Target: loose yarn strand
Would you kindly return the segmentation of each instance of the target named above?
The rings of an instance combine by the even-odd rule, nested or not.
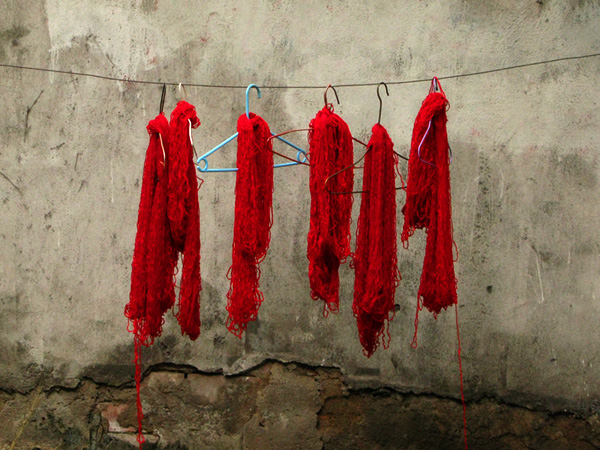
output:
[[[459,325],[458,310],[458,306],[456,303],[455,305],[456,327],[457,333],[458,353],[458,357],[460,377],[460,381],[461,397],[463,409],[463,415],[464,433],[465,449],[469,448],[468,447],[467,438],[467,428],[466,409],[466,405],[464,393],[463,376],[462,360],[461,351],[462,353]]]
[[[415,350],[418,346],[417,338],[418,338],[419,313],[422,309],[422,304],[420,298],[417,298],[417,302],[416,311],[414,322],[414,331],[413,340],[410,346]]]
[[[143,411],[141,400],[141,363],[141,350],[142,342],[138,336],[134,336],[135,357],[134,361],[135,367],[136,399],[137,413],[138,431],[136,439],[139,444],[139,449],[142,450],[142,445],[145,441],[142,428],[142,424],[144,416]]]

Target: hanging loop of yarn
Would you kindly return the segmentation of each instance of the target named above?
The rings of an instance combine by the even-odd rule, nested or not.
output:
[[[198,182],[196,176],[196,170],[193,160],[193,146],[190,135],[190,128],[197,128],[200,124],[194,106],[181,99],[171,114],[170,123],[172,136],[169,169],[168,218],[175,254],[181,254],[182,260],[181,280],[177,308],[175,314],[180,325],[182,334],[187,334],[193,341],[200,335],[200,323],[199,300],[201,288],[200,265],[200,227],[198,193]]]
[[[143,415],[140,395],[141,375],[141,347],[152,345],[154,338],[161,335],[164,322],[163,314],[174,304],[175,296],[172,280],[172,274],[175,261],[169,229],[167,215],[168,187],[168,172],[170,145],[170,127],[166,118],[162,113],[148,124],[147,128],[150,138],[144,165],[136,236],[132,266],[130,299],[125,308],[125,315],[128,319],[128,330],[134,334],[135,372],[137,403],[138,433],[137,437],[140,447],[144,441],[142,430]]]
[[[403,209],[404,215],[404,223],[401,237],[404,247],[408,247],[408,240],[416,229],[423,228],[427,229],[427,239],[424,262],[418,296],[417,316],[421,305],[433,313],[435,318],[440,311],[457,302],[457,282],[454,271],[453,250],[454,246],[451,216],[451,201],[446,109],[447,101],[443,92],[432,92],[425,99],[416,119],[412,138],[410,158],[408,168],[408,178],[406,203]],[[433,162],[427,165],[423,160]]]
[[[347,124],[334,112],[331,103],[326,105],[311,122],[309,134],[310,153],[310,178],[309,182],[311,195],[310,228],[308,235],[307,257],[309,261],[309,277],[312,299],[324,301],[323,315],[327,316],[331,312],[337,313],[339,309],[339,265],[345,262],[350,252],[350,227],[352,203],[353,199],[351,195],[332,195],[328,192],[325,184],[328,177],[351,165],[353,161],[353,148],[352,137]],[[329,189],[333,192],[349,192],[353,190],[354,173],[352,168],[342,172],[330,180]]]
[[[148,124],[147,130],[150,135],[150,141],[145,158],[136,237],[132,267],[130,300],[125,309],[125,315],[130,321],[134,321],[133,331],[144,345],[150,345],[155,337],[159,336],[162,332],[163,315],[173,304],[175,297],[170,275],[173,263],[171,244],[166,213],[168,180],[167,174],[169,145],[170,134],[168,120],[161,114]],[[162,138],[163,144],[159,143]]]
[[[272,199],[273,193],[273,161],[272,142],[268,139],[271,135],[268,123],[254,113],[240,115],[237,126],[238,134],[237,168],[235,194],[235,206],[234,233],[232,251],[232,264],[227,275],[230,282],[230,288],[227,295],[228,302],[227,307],[228,313],[227,326],[230,332],[240,338],[246,329],[248,323],[257,319],[258,310],[264,299],[264,295],[260,290],[260,264],[265,258],[270,244],[270,232],[273,221]]]
[[[353,311],[357,321],[359,336],[365,356],[370,357],[381,344],[387,349],[389,342],[389,323],[395,315],[395,291],[401,279],[397,264],[396,201],[395,176],[399,158],[395,153],[391,139],[383,126],[376,124],[372,130],[372,136],[364,160],[363,183],[360,211],[357,225],[356,240],[356,249],[352,259],[355,272]]]
[[[465,449],[468,448],[467,435],[466,406],[464,392],[460,334],[459,330],[457,296],[457,281],[454,269],[454,248],[458,258],[458,250],[453,238],[451,206],[450,172],[449,168],[451,156],[446,127],[449,103],[438,79],[434,78],[429,94],[425,99],[416,118],[413,131],[408,169],[408,178],[406,190],[406,203],[403,209],[404,221],[401,237],[404,247],[408,248],[408,241],[417,229],[425,229],[427,233],[425,254],[417,301],[415,320],[415,331],[412,344],[413,349],[417,347],[417,341],[419,312],[424,308],[433,313],[434,319],[444,309],[451,305],[455,306],[461,393],[462,398]]]

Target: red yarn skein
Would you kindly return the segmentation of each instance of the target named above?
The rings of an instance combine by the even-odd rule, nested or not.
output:
[[[406,203],[403,209],[404,223],[401,238],[404,246],[408,248],[408,240],[416,229],[423,228],[427,229],[427,240],[422,274],[418,295],[418,311],[424,306],[436,316],[440,311],[457,302],[457,281],[455,276],[453,250],[454,246],[451,213],[451,201],[449,159],[449,148],[446,127],[447,118],[446,113],[448,102],[443,92],[433,92],[426,97],[416,118],[412,137],[410,157],[408,167],[408,177]]]
[[[416,349],[419,311],[425,306],[436,318],[438,313],[449,306],[455,305],[461,392],[462,397],[465,448],[468,448],[467,435],[466,405],[464,395],[462,363],[457,301],[457,280],[455,276],[453,250],[455,246],[452,227],[449,147],[446,127],[448,102],[444,93],[440,86],[441,92],[432,92],[426,97],[416,118],[412,137],[410,157],[408,167],[408,178],[406,203],[403,209],[404,223],[401,238],[404,246],[408,248],[408,240],[417,228],[425,228],[427,232],[425,255],[418,296],[414,335],[412,347]],[[440,82],[435,78],[432,87]]]
[[[150,140],[145,159],[136,236],[132,266],[130,300],[125,309],[125,315],[131,321],[136,322],[134,328],[137,337],[143,344],[148,345],[162,332],[163,315],[172,305],[175,299],[171,276],[173,262],[171,242],[166,212],[167,208],[167,195],[168,181],[167,170],[169,150],[169,125],[165,116],[161,114],[148,123],[147,129],[150,136]]]
[[[263,293],[259,290],[261,273],[259,265],[266,256],[270,241],[270,231],[273,221],[272,197],[273,193],[273,162],[272,143],[267,140],[271,135],[268,124],[258,115],[250,113],[248,118],[245,113],[239,117],[237,125],[238,133],[237,170],[236,174],[234,233],[232,251],[232,264],[228,272],[230,288],[227,294],[228,301],[227,308],[229,314],[227,325],[229,331],[240,338],[247,327],[248,322],[256,320],[259,308],[264,299]]]
[[[197,128],[200,124],[194,106],[182,100],[177,105],[170,117],[171,137],[171,151],[168,169],[169,175],[168,215],[174,250],[182,256],[182,275],[176,316],[180,325],[182,334],[187,334],[193,341],[200,335],[200,323],[199,300],[201,288],[200,267],[200,225],[199,220],[198,185],[196,174],[196,168],[193,161],[193,150],[190,134],[190,123],[192,128]]]
[[[138,433],[137,440],[140,445],[145,441],[142,432],[142,422],[143,416],[140,393],[141,373],[141,345],[149,346],[162,331],[163,315],[174,303],[175,297],[172,281],[172,275],[175,259],[168,226],[167,209],[168,169],[170,132],[167,118],[162,113],[147,124],[147,128],[150,138],[144,165],[136,238],[132,266],[130,300],[125,309],[125,315],[132,324],[132,329],[128,327],[134,334],[135,374],[137,398]]]
[[[309,278],[312,298],[324,300],[323,315],[327,316],[331,312],[337,313],[339,309],[339,267],[346,259],[350,253],[350,231],[352,195],[333,195],[328,192],[325,183],[328,178],[352,164],[353,160],[353,148],[352,137],[347,124],[334,112],[332,106],[328,105],[321,110],[311,122],[309,135],[310,149],[310,178],[309,182],[311,197],[310,226],[308,237],[307,255],[309,262]],[[329,179],[327,186],[331,192],[350,192],[353,188],[354,168],[350,168]]]
[[[389,322],[395,315],[395,290],[401,278],[397,265],[396,196],[395,180],[398,158],[394,151],[391,139],[383,126],[376,124],[372,130],[372,135],[364,161],[364,166],[361,202],[356,234],[356,248],[353,259],[355,274],[353,312],[357,320],[360,341],[365,355],[369,358],[381,343],[386,349],[389,344]]]

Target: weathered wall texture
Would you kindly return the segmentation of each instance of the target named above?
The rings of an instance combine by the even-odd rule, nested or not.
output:
[[[339,369],[267,362],[252,370],[235,376],[201,373],[185,367],[164,366],[146,376],[142,388],[145,414],[146,448],[175,450],[192,449],[300,449],[306,450],[373,449],[456,449],[462,447],[461,409],[458,401],[425,394],[404,394],[388,389],[354,389],[347,385]],[[53,449],[57,448],[126,450],[135,445],[135,387],[101,385],[86,378],[74,389],[54,389],[44,393],[36,389],[28,397],[17,394],[0,394],[4,406],[0,416],[0,430],[10,430],[11,436],[23,429],[17,448]],[[565,414],[536,411],[488,400],[470,402],[470,448],[491,449],[556,449],[589,450],[600,447],[600,420],[595,416],[584,419]]]
[[[466,398],[473,445],[488,448],[598,448],[600,268],[599,205],[599,59],[592,58],[443,81],[451,105],[448,127],[454,158],[451,165],[455,238],[461,255],[457,268]],[[147,143],[146,124],[158,111],[161,87],[55,74],[0,69],[0,212],[0,445],[11,444],[22,429],[16,448],[101,448],[102,438],[125,444],[134,421],[132,343],[122,311],[127,299],[143,159]],[[227,275],[231,254],[235,176],[228,174],[206,174],[200,191],[202,254],[202,334],[196,342],[184,340],[170,315],[163,336],[143,356],[148,371],[143,390],[149,431],[160,437],[158,448],[425,448],[459,445],[462,426],[454,312],[445,312],[436,320],[422,313],[418,350],[410,349],[417,289],[424,250],[423,232],[398,258],[403,280],[397,292],[397,315],[391,326],[391,345],[367,360],[362,354],[351,309],[353,273],[344,267],[341,314],[323,319],[320,305],[310,300],[307,277],[306,240],[310,199],[306,167],[276,171],[271,249],[262,267],[263,307],[241,342],[225,330]],[[0,3],[0,62],[146,79],[219,84],[335,84],[425,78],[600,51],[600,2],[591,0],[411,1],[291,1],[221,2],[138,0],[6,0]],[[194,134],[197,150],[202,153],[232,134],[244,106],[243,90],[187,88],[187,98],[196,106],[202,125]],[[263,100],[252,98],[251,107],[277,131],[305,127],[322,106],[322,90],[263,90]],[[400,152],[407,155],[414,118],[428,89],[427,83],[391,86],[381,118]],[[341,103],[335,110],[346,119],[354,135],[365,140],[377,118],[378,103],[374,87],[338,88]],[[235,164],[235,145],[211,158],[213,167]],[[91,437],[122,415],[124,433]],[[166,111],[176,104],[176,89],[168,89]],[[297,363],[301,369],[277,363],[261,364],[265,360]],[[429,441],[418,438],[418,432],[433,435]],[[306,147],[305,135],[293,139]],[[436,432],[420,422],[436,423]]]

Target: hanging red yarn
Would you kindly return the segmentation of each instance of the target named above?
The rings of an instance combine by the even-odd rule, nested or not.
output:
[[[175,297],[172,281],[172,274],[175,260],[168,227],[167,212],[168,166],[170,133],[169,123],[162,113],[148,124],[147,129],[150,136],[150,140],[145,159],[136,237],[132,267],[130,300],[125,309],[125,315],[129,319],[134,335],[135,361],[135,374],[137,397],[138,425],[138,434],[137,439],[141,446],[144,441],[142,430],[142,422],[143,416],[140,395],[141,371],[141,345],[149,346],[155,337],[160,336],[162,331],[163,315],[174,303]]]
[[[171,282],[172,264],[172,252],[166,212],[168,180],[166,164],[169,152],[169,125],[165,116],[161,114],[148,124],[147,128],[150,138],[144,165],[137,229],[132,268],[130,300],[125,309],[125,316],[135,323],[136,335],[144,345],[151,344],[153,339],[161,334],[163,321],[162,316],[174,302],[174,290]]]
[[[394,151],[392,142],[385,128],[377,123],[372,130],[372,136],[365,154],[361,203],[356,235],[356,250],[353,257],[355,274],[353,311],[357,321],[360,341],[365,355],[369,358],[381,343],[386,349],[389,343],[389,323],[395,315],[394,302],[395,290],[401,278],[397,265],[396,196],[395,180],[398,158]]]
[[[200,227],[199,220],[198,185],[196,174],[196,168],[193,161],[193,149],[190,132],[190,128],[197,128],[200,124],[194,106],[181,99],[173,111],[170,118],[171,136],[171,150],[168,168],[169,174],[168,215],[174,250],[182,256],[182,275],[176,316],[180,325],[182,334],[187,334],[193,341],[200,335],[200,329],[199,298],[201,289],[200,266]]]
[[[427,232],[425,255],[418,296],[414,335],[412,347],[417,348],[418,312],[425,306],[436,318],[440,311],[451,305],[455,305],[461,396],[463,408],[463,416],[465,449],[468,448],[467,435],[466,404],[464,394],[462,363],[457,301],[457,281],[455,275],[453,250],[455,246],[451,214],[451,196],[449,162],[449,147],[446,126],[448,101],[440,85],[440,92],[433,92],[433,86],[440,83],[435,77],[429,95],[425,98],[415,121],[412,138],[408,170],[407,198],[403,211],[405,218],[401,239],[406,249],[408,245],[408,240],[417,228],[425,228]]]
[[[352,202],[352,195],[334,195],[327,192],[352,192],[354,174],[351,168],[330,179],[326,187],[326,179],[352,164],[353,160],[353,146],[351,133],[347,125],[333,110],[333,106],[329,104],[316,114],[316,117],[311,121],[309,134],[310,150],[310,178],[309,182],[311,195],[310,227],[308,235],[307,255],[309,262],[309,277],[312,299],[316,300],[320,299],[324,301],[323,315],[327,316],[331,312],[337,313],[339,309],[339,265],[344,262],[350,253],[350,229]]]
[[[229,331],[240,338],[247,327],[248,322],[256,320],[259,308],[264,299],[263,293],[259,290],[261,273],[259,265],[266,256],[270,241],[270,231],[273,221],[272,199],[273,191],[273,163],[272,142],[267,140],[271,135],[268,124],[259,116],[250,112],[249,117],[244,114],[239,117],[237,125],[238,135],[237,168],[235,195],[235,211],[232,253],[232,264],[228,272],[230,288],[227,294],[228,303],[227,308],[229,314],[227,325]]]
[[[424,101],[415,121],[412,138],[410,157],[408,167],[408,178],[406,203],[403,209],[404,217],[404,224],[401,238],[404,246],[408,248],[408,240],[417,228],[425,228],[427,232],[426,250],[418,295],[417,315],[416,324],[418,319],[418,311],[424,306],[436,316],[443,309],[457,303],[457,281],[455,276],[453,250],[454,246],[451,216],[451,201],[449,159],[449,147],[446,126],[447,119],[446,112],[448,102],[443,92],[431,92]],[[416,332],[414,342],[416,346]]]

